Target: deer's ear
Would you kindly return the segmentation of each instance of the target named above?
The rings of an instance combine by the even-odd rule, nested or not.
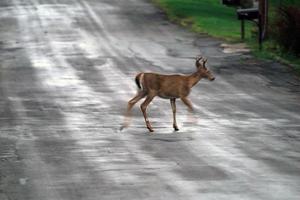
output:
[[[203,59],[203,64],[202,65],[204,69],[207,69],[206,66],[207,59],[205,59],[204,61]]]
[[[202,60],[202,56],[200,56],[196,58],[196,60],[195,64],[196,68],[202,67],[201,66],[200,61]]]

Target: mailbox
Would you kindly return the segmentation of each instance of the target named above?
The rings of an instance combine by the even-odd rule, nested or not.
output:
[[[258,19],[259,17],[259,12],[258,8],[250,8],[248,9],[237,9],[237,16],[239,20],[251,20]]]
[[[262,16],[266,16],[264,14],[259,12],[258,0],[222,0],[221,3],[227,6],[231,6],[239,8],[236,12],[237,12],[237,17],[241,22],[241,37],[242,41],[244,39],[245,31],[245,20],[248,20],[254,22],[258,27],[258,32],[259,49],[262,49],[263,31]],[[259,0],[259,3],[263,2],[267,2],[269,0]]]
[[[240,6],[240,0],[222,0],[222,4],[226,5],[227,6]]]

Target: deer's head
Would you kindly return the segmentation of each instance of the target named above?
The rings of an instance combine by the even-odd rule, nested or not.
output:
[[[201,77],[206,78],[211,81],[215,80],[215,78],[212,74],[207,68],[206,65],[207,59],[201,58],[203,57],[198,57],[197,59],[196,57],[196,62],[195,64],[197,68],[197,72],[199,73]]]

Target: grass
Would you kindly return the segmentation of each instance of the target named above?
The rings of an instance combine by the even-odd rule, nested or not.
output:
[[[163,9],[171,20],[181,24],[182,25],[191,27],[194,31],[198,32],[207,33],[212,36],[225,39],[231,41],[236,41],[240,40],[240,21],[237,20],[235,10],[234,8],[227,7],[222,5],[219,0],[152,0]],[[246,23],[246,37],[250,36],[249,30],[251,27],[250,23]]]
[[[192,29],[194,32],[205,33],[215,37],[224,39],[229,42],[241,42],[240,29],[240,22],[237,18],[235,8],[229,7],[222,5],[220,0],[151,0],[157,5],[166,12],[170,20]],[[264,42],[262,51],[258,51],[257,39],[254,33],[257,26],[252,22],[245,22],[245,41],[252,50],[253,54],[259,58],[270,59],[276,59],[291,66],[300,74],[300,58],[288,54],[275,48],[276,44],[271,40]],[[270,13],[269,17],[273,18],[275,10],[274,7],[279,4],[279,0],[269,0],[270,4]],[[295,0],[285,0],[284,2],[294,3],[299,1]]]

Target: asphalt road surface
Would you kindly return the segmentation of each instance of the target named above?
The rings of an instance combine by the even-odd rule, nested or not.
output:
[[[300,195],[300,83],[289,68],[272,61],[259,61],[244,53],[224,53],[220,45],[222,41],[202,35],[195,35],[167,21],[163,13],[146,0],[0,0],[0,200],[93,200],[186,199],[224,199],[239,200],[243,199],[298,200]],[[144,71],[167,73],[192,73],[195,69],[193,58],[200,54],[208,58],[208,65],[217,79],[213,82],[202,79],[189,96],[196,110],[193,115],[189,115],[183,103],[178,103],[177,118],[180,132],[173,132],[171,107],[169,101],[157,98],[150,104],[149,113],[155,132],[149,134],[138,105],[133,110],[133,119],[129,128],[120,131],[127,102],[136,92],[134,74]]]

